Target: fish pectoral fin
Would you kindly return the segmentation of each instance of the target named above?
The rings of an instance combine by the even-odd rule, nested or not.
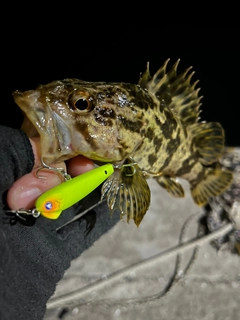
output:
[[[132,218],[137,226],[139,226],[145,214],[149,207],[151,195],[149,187],[145,178],[140,168],[136,165],[134,165],[135,170],[133,174],[129,174],[129,167],[123,167],[115,170],[113,174],[106,180],[102,187],[102,200],[106,198],[109,209],[112,214],[115,210],[119,210],[121,218],[126,217],[128,223]]]
[[[222,170],[219,168],[214,169],[210,168],[206,169],[206,173],[205,176],[202,181],[200,181],[197,185],[193,186],[190,187],[191,192],[194,200],[197,205],[202,206],[206,205],[211,197],[214,197],[219,195],[229,187],[232,181],[233,177],[232,172],[226,170],[226,171]]]
[[[193,142],[199,154],[199,161],[204,165],[209,165],[218,160],[221,155],[223,151],[224,145],[224,132],[221,125],[216,122],[211,122],[209,123],[199,123],[195,124],[190,127],[193,137]]]
[[[161,187],[162,187],[170,194],[175,197],[182,198],[180,197],[184,197],[184,193],[185,195],[183,188],[179,182],[177,182],[175,178],[167,176],[160,176],[155,178]]]

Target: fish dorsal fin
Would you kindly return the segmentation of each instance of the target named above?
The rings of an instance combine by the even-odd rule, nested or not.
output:
[[[167,71],[167,66],[170,59],[165,61],[165,62],[155,74],[152,78],[149,71],[149,63],[147,64],[147,68],[145,72],[141,75],[138,83],[143,89],[147,89],[149,93],[153,94],[168,107],[173,110],[174,113],[178,114],[182,121],[185,125],[189,125],[197,122],[200,114],[199,109],[201,105],[200,100],[201,102],[202,97],[197,96],[201,88],[195,89],[196,86],[199,81],[195,81],[194,83],[191,83],[192,76],[194,75],[194,72],[188,73],[192,68],[191,66],[182,73],[178,75],[177,70],[180,60],[181,59],[177,60],[175,64]]]
[[[148,88],[148,84],[152,78],[150,74],[149,67],[149,62],[147,62],[147,66],[145,72],[142,74],[141,72],[140,77],[138,82],[138,85],[142,86],[141,87],[141,88],[146,89]]]

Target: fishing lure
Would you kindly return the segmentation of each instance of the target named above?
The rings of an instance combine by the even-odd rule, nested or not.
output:
[[[74,178],[70,179],[55,187],[43,193],[36,201],[34,210],[27,210],[23,209],[17,210],[8,210],[8,212],[13,212],[18,215],[18,216],[22,214],[31,215],[36,218],[41,215],[49,219],[58,219],[62,211],[70,207],[85,197],[95,189],[114,172],[114,166],[111,164],[106,164],[82,174]]]

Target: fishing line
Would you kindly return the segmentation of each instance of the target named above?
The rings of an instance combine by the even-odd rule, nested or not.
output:
[[[188,250],[193,249],[197,247],[201,247],[205,244],[212,241],[217,238],[226,234],[233,230],[233,225],[229,223],[218,230],[212,233],[201,238],[196,239],[166,250],[166,251],[157,254],[126,267],[119,270],[111,274],[105,278],[102,278],[84,287],[58,297],[50,299],[47,305],[47,309],[50,309],[62,307],[73,306],[81,304],[87,304],[88,302],[83,303],[79,301],[84,298],[85,295],[90,294],[95,291],[102,289],[107,285],[113,285],[127,276],[131,272],[137,272],[145,268],[149,268],[163,260],[170,258],[173,256],[181,254]],[[144,297],[139,299],[127,299],[129,303],[134,302],[147,302],[148,300],[148,297]],[[154,295],[149,298],[149,299],[153,300]],[[121,303],[122,300],[116,300]],[[159,292],[157,295],[159,296]]]
[[[101,301],[101,304],[106,303],[105,304],[117,304],[119,301],[127,303],[140,303],[147,302],[162,298],[164,296],[171,291],[179,281],[181,279],[186,276],[193,264],[196,259],[199,247],[195,247],[187,265],[184,271],[181,268],[181,259],[182,255],[178,253],[176,260],[173,274],[164,289],[157,293],[153,295],[141,298],[130,298],[118,300],[118,299],[109,299],[94,300],[83,303],[81,301],[81,305],[88,304],[99,304]],[[189,217],[185,222],[181,229],[179,240],[179,245],[185,241],[184,238],[187,232],[189,226],[193,219],[198,221],[205,215],[201,212],[200,214],[195,214]],[[198,228],[197,236],[200,236],[200,225]]]

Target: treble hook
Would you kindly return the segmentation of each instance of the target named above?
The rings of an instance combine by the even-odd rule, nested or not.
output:
[[[136,165],[138,164],[133,160],[134,159],[130,157],[127,159],[129,159],[133,162],[129,163],[117,165],[114,165],[114,169],[121,169],[125,167],[133,167],[133,172],[131,173],[125,173],[125,176],[133,176],[136,172],[135,164]]]
[[[21,208],[23,209],[13,210],[5,210],[5,212],[13,213],[19,218],[22,220],[26,221],[26,219],[20,215],[34,216],[32,217],[37,218],[40,216],[40,212],[35,209],[37,208],[31,209],[33,210],[29,209],[30,210],[25,209]]]
[[[64,168],[60,168],[54,167],[48,165],[43,161],[43,157],[41,157],[42,167],[41,167],[36,171],[36,175],[37,177],[42,179],[46,179],[45,177],[41,176],[39,176],[39,172],[42,170],[46,169],[48,170],[53,171],[59,174],[63,177],[64,181],[67,181],[71,179],[71,176],[66,172]]]

